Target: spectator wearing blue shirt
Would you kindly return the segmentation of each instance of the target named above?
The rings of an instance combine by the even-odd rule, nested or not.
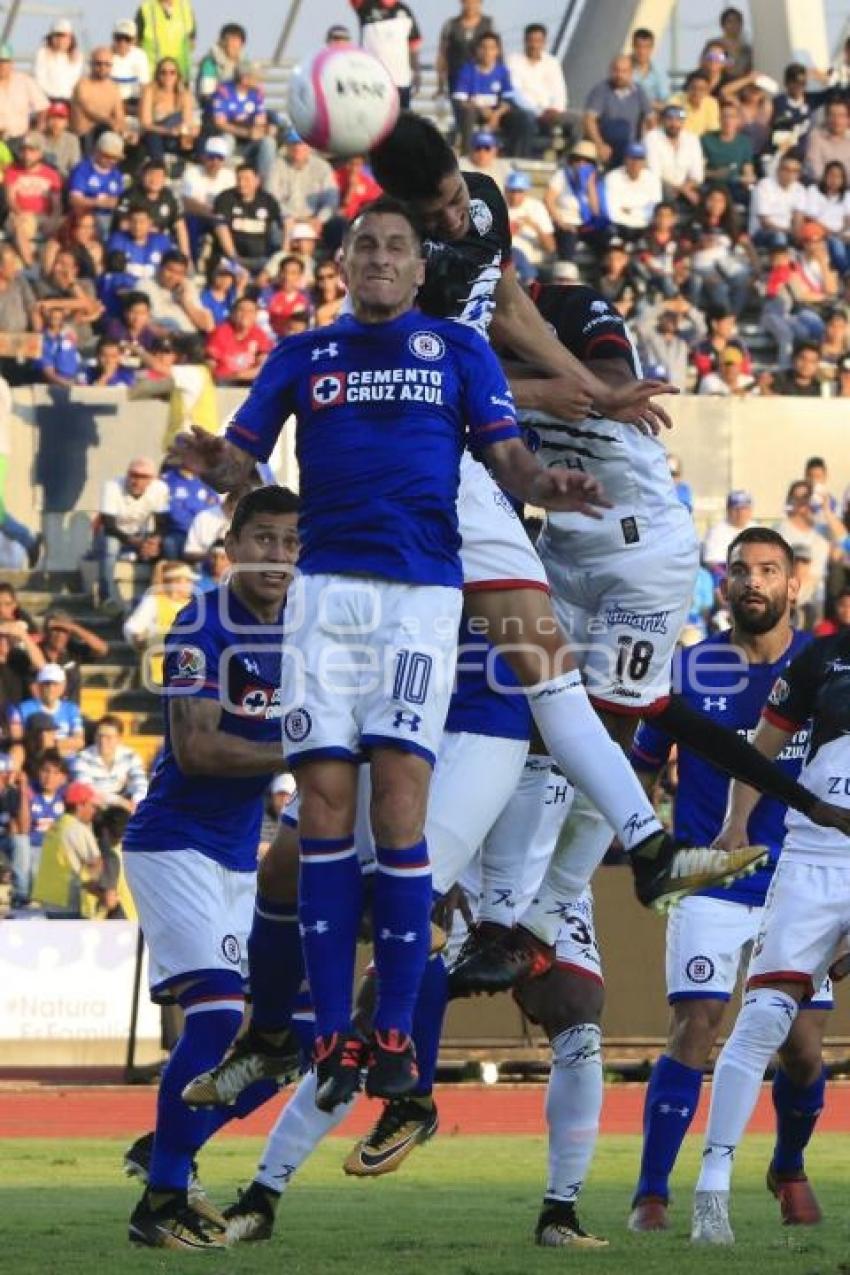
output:
[[[461,137],[461,152],[468,153],[473,131],[480,128],[501,134],[503,154],[518,157],[527,156],[534,131],[534,118],[517,105],[510,74],[502,59],[501,39],[494,32],[484,31],[474,45],[474,59],[461,67],[452,95],[452,100]]]
[[[55,306],[47,311],[42,339],[42,352],[40,358],[35,361],[35,365],[43,381],[48,384],[64,387],[70,387],[80,382],[84,370],[78,343],[78,337],[70,318],[70,312]]]
[[[72,210],[93,212],[97,217],[101,230],[106,234],[125,184],[125,178],[118,166],[124,155],[124,144],[120,135],[112,131],[106,131],[98,138],[93,155],[82,160],[71,171],[68,181],[68,202]]]
[[[163,529],[163,551],[166,558],[173,560],[181,557],[190,525],[197,514],[220,503],[220,496],[190,469],[179,465],[172,454],[166,457],[166,465],[161,471],[161,477],[168,487],[170,495],[168,510],[164,516]]]
[[[107,252],[122,252],[125,259],[124,273],[132,277],[136,286],[140,280],[154,279],[164,255],[176,247],[168,236],[154,229],[151,215],[147,208],[131,204],[127,216],[127,229],[114,232],[107,241]]]
[[[236,268],[226,259],[221,259],[213,266],[208,275],[208,283],[201,293],[201,303],[213,316],[217,327],[226,320],[240,293],[240,283],[243,289],[249,276],[243,271],[237,272]],[[261,303],[265,308],[275,289],[270,284],[260,297]]]
[[[274,138],[268,134],[268,117],[258,68],[253,64],[246,63],[235,67],[234,79],[220,84],[212,99],[211,112],[216,133],[228,135],[234,139],[236,154],[253,165],[260,174],[263,186],[267,185],[276,158],[276,146]]]
[[[692,513],[694,504],[693,492],[691,486],[682,476],[682,465],[678,456],[671,453],[668,456],[668,465],[670,474],[674,484],[678,500]]]
[[[632,35],[632,58],[634,83],[642,88],[650,102],[658,110],[670,98],[670,83],[667,74],[652,61],[655,45],[655,34],[647,28],[637,28]]]
[[[39,757],[36,779],[30,790],[30,848],[31,856],[30,868],[33,879],[37,874],[44,837],[49,828],[65,811],[63,792],[69,777],[68,766],[55,748],[46,751]]]
[[[49,717],[54,723],[56,734],[56,745],[63,757],[78,752],[84,745],[83,720],[78,706],[64,697],[66,678],[63,669],[56,663],[46,663],[36,675],[33,697],[25,700],[19,705],[9,708],[10,731],[14,739],[22,739],[28,720],[37,714]]]
[[[131,386],[135,383],[136,377],[134,368],[122,364],[121,344],[118,340],[104,336],[98,342],[95,365],[87,370],[87,380],[89,385],[105,387]]]

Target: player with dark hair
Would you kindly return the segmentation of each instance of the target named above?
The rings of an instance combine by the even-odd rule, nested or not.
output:
[[[155,1136],[142,1139],[128,1152],[128,1164],[149,1183],[130,1220],[130,1240],[147,1246],[180,1249],[216,1249],[224,1246],[224,1219],[189,1190],[195,1153],[228,1118],[249,1112],[277,1088],[271,1081],[253,1087],[234,1108],[222,1113],[192,1112],[180,1098],[187,1081],[221,1059],[241,1025],[244,1005],[245,948],[253,911],[263,795],[274,774],[285,767],[280,739],[280,656],[284,603],[298,549],[298,497],[274,485],[252,491],[240,500],[224,543],[234,570],[229,581],[189,602],[165,640],[164,693],[167,705],[164,748],[147,793],[132,817],[123,838],[124,868],[148,947],[151,996],[158,1003],[177,1002],[184,1011],[184,1028],[160,1079]],[[288,1053],[290,1070],[298,1065],[298,1041],[292,1036]]]
[[[743,1006],[716,1063],[701,1171],[695,1192],[691,1240],[698,1243],[731,1244],[735,1240],[729,1221],[729,1190],[735,1152],[752,1113],[770,1057],[788,1040],[803,1007],[832,967],[850,931],[850,870],[847,865],[848,829],[819,828],[795,810],[786,819],[786,834],[750,959]],[[801,778],[825,799],[836,803],[850,817],[850,634],[846,631],[810,642],[777,677],[753,739],[754,747],[767,758],[777,758],[809,725],[809,736]],[[759,793],[737,783],[732,786],[726,821],[717,841],[722,846],[735,846],[754,816]],[[792,1113],[804,1129],[811,1110]]]
[[[413,1008],[430,945],[431,879],[423,828],[431,770],[448,708],[463,584],[456,507],[461,457],[466,436],[517,499],[555,508],[594,511],[603,501],[596,483],[582,475],[544,470],[521,443],[502,370],[483,338],[460,325],[425,318],[412,306],[424,272],[420,241],[404,205],[385,197],[366,208],[347,232],[342,260],[354,312],[335,324],[281,342],[229,424],[226,440],[208,438],[195,448],[198,468],[215,486],[231,486],[258,457],[267,458],[289,414],[295,414],[303,499],[303,551],[292,597],[284,656],[301,686],[288,700],[283,721],[287,759],[299,769],[301,861],[299,892],[300,925],[317,1022],[318,1106],[330,1111],[355,1090],[365,1061],[368,1093],[390,1098],[415,1089],[417,1075],[411,1032]],[[360,923],[360,871],[353,839],[357,770],[361,750],[369,753],[372,784],[371,818],[377,863],[373,907],[378,996],[371,1040],[366,1043],[351,1031],[351,1004],[356,934]],[[326,672],[329,660],[351,661],[364,651],[393,674],[331,679]]]
[[[770,848],[771,861],[753,876],[722,891],[701,892],[681,901],[669,915],[667,933],[667,993],[672,1012],[667,1047],[653,1068],[645,1103],[643,1157],[628,1228],[635,1231],[666,1230],[670,1174],[696,1111],[703,1076],[726,1005],[733,992],[741,960],[758,933],[766,895],[782,845],[785,805],[772,798],[763,798],[752,815],[752,836]],[[755,728],[773,682],[810,640],[809,635],[793,631],[790,618],[797,589],[790,546],[775,531],[759,527],[743,530],[730,545],[727,574],[722,585],[732,615],[732,629],[679,652],[673,679],[680,694],[695,708],[746,738]],[[832,999],[828,981],[807,1004],[782,1052],[772,1091],[778,1119],[778,1139],[768,1174],[768,1185],[780,1202],[785,1222],[814,1222],[821,1216],[803,1169],[803,1152],[823,1104],[825,1081],[820,1048]],[[676,837],[714,839],[725,817],[729,785],[728,777],[688,748],[679,747],[674,829]],[[651,792],[675,740],[651,719],[639,727],[632,753],[633,763]],[[809,736],[804,725],[781,755],[778,763],[790,777],[798,777]]]

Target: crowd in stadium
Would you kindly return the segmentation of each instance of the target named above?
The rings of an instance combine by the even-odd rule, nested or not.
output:
[[[345,296],[336,258],[346,224],[380,191],[364,156],[331,164],[266,105],[261,66],[246,59],[250,33],[238,22],[226,22],[209,51],[195,49],[192,5],[146,0],[135,17],[115,21],[109,41],[84,52],[66,18],[53,21],[28,73],[16,68],[12,48],[0,46],[0,158],[5,239],[0,248],[0,372],[10,385],[177,386],[197,423],[217,426],[214,385],[250,386],[277,338],[334,322]],[[631,55],[618,56],[584,103],[571,105],[561,65],[546,49],[549,33],[540,22],[525,27],[523,49],[507,50],[479,0],[464,0],[438,33],[437,91],[451,103],[450,129],[464,169],[491,174],[507,198],[518,273],[524,284],[592,282],[626,319],[647,372],[706,395],[850,396],[850,194],[850,41],[841,64],[823,73],[790,64],[781,87],[760,73],[737,10],[730,8],[678,92],[655,61],[653,32],[635,30]],[[59,610],[37,624],[0,585],[0,679],[7,753],[0,755],[0,836],[7,859],[16,864],[15,900],[30,899],[45,831],[62,815],[81,844],[84,912],[123,916],[110,849],[146,784],[142,760],[121,743],[122,719],[108,715],[82,729],[79,664],[105,658],[107,643]],[[194,589],[216,585],[228,566],[222,541],[232,507],[170,454],[135,458],[105,486],[93,538],[102,600],[120,616],[124,638],[141,654],[161,639]],[[791,482],[781,531],[795,549],[799,624],[826,633],[850,622],[848,496],[831,488],[826,459],[816,456]],[[326,32],[329,46],[359,39],[390,67],[404,105],[421,91],[421,31],[408,5],[386,4],[395,20],[370,23],[369,7],[353,2],[361,30],[335,24]],[[729,623],[718,587],[730,541],[755,518],[750,494],[733,490],[723,519],[708,529],[688,627],[692,641]],[[37,563],[41,539],[7,516],[0,526],[3,564],[14,569]],[[133,563],[136,595],[130,604],[116,587],[116,565]],[[669,458],[682,500],[690,508],[694,494],[677,458]],[[756,355],[742,333],[748,322],[763,338]]]

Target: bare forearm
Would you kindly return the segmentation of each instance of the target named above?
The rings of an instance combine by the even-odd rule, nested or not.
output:
[[[196,776],[207,776],[254,777],[277,772],[286,768],[281,744],[253,742],[230,734],[218,731],[209,733],[194,733],[178,746],[175,741],[177,761],[184,774]]]

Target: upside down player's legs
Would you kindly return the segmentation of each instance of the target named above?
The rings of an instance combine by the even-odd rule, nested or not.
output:
[[[588,797],[613,827],[627,851],[661,830],[661,826],[627,759],[605,730],[589,700],[565,635],[556,623],[548,596],[538,589],[509,589],[466,592],[465,603],[467,614],[486,620],[488,639],[498,647],[527,692],[531,712],[548,751],[564,776]]]

